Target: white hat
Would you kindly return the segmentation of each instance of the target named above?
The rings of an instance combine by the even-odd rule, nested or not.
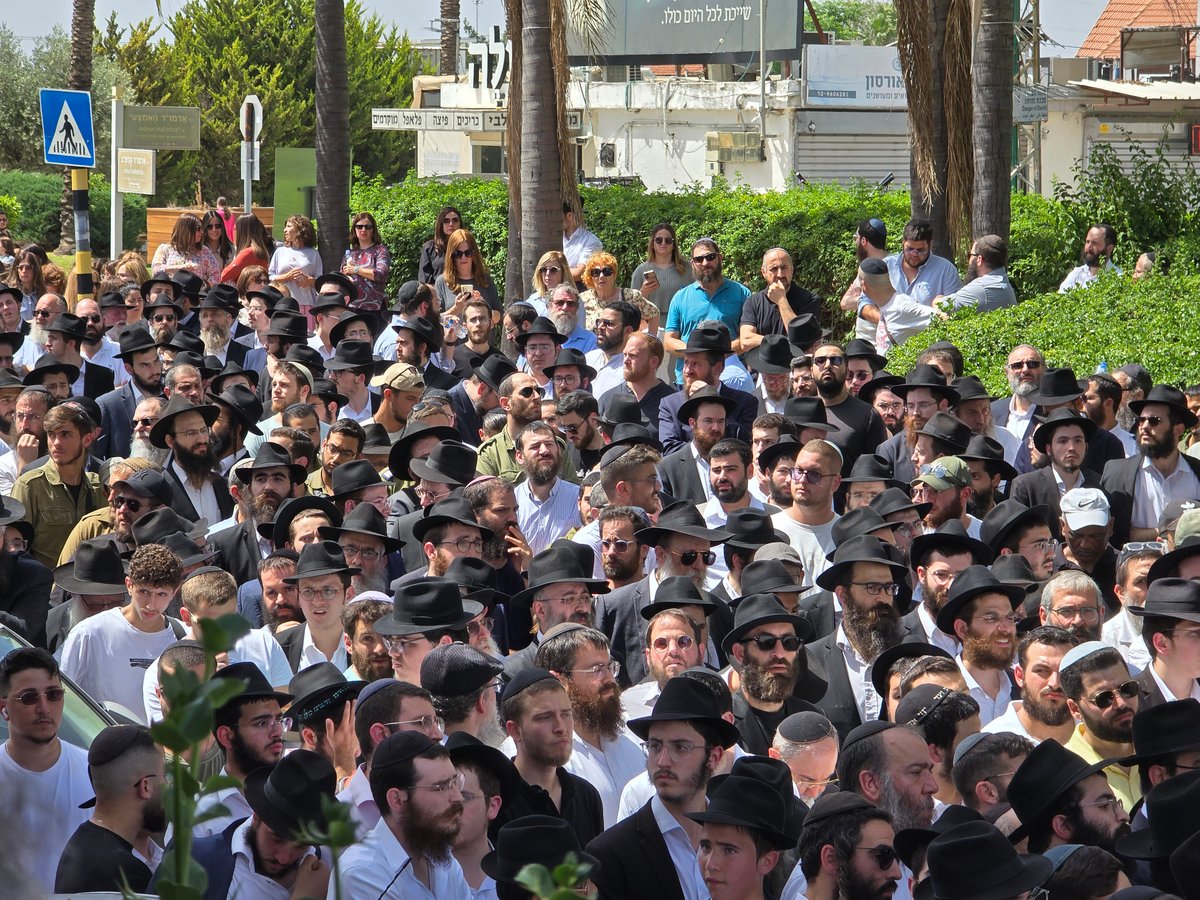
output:
[[[1109,524],[1111,513],[1110,502],[1102,490],[1091,488],[1076,488],[1066,492],[1061,498],[1060,511],[1069,529],[1075,531],[1089,527],[1103,527]]]

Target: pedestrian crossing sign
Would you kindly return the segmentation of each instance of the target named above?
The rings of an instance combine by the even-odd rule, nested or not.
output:
[[[44,161],[49,165],[95,168],[95,146],[90,93],[85,91],[50,89],[39,89],[41,117],[44,143]]]

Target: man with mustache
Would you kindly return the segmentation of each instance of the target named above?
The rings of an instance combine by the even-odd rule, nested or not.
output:
[[[211,426],[221,412],[215,405],[195,405],[182,395],[174,395],[150,430],[150,442],[156,447],[171,451],[163,465],[164,474],[171,480],[175,498],[173,508],[182,516],[194,522],[204,517],[211,525],[233,514],[235,504],[225,480],[215,473],[216,460],[211,437]]]
[[[1074,735],[1075,725],[1060,684],[1059,667],[1063,655],[1078,643],[1068,631],[1052,626],[1042,626],[1029,631],[1019,643],[1014,678],[1020,689],[1020,699],[1012,701],[1004,713],[981,727],[984,733],[1011,732],[1027,738],[1036,744],[1051,738],[1064,745]]]
[[[555,430],[544,422],[533,422],[523,427],[515,439],[515,457],[526,478],[515,487],[519,528],[533,553],[539,552],[581,525],[579,513],[580,485],[560,477],[565,451]]]
[[[1084,286],[1098,278],[1102,267],[1110,269],[1119,276],[1122,271],[1113,264],[1112,259],[1115,249],[1116,233],[1112,226],[1101,222],[1088,229],[1080,254],[1081,265],[1069,272],[1060,285],[1058,293],[1065,293],[1074,288]]]
[[[1005,366],[1005,373],[1011,393],[1011,397],[1002,397],[992,402],[992,419],[996,427],[1008,430],[1013,437],[1023,444],[1037,425],[1033,417],[1037,405],[1029,398],[1038,391],[1041,376],[1045,368],[1045,358],[1039,349],[1027,344],[1020,344],[1010,351]]]
[[[124,383],[112,391],[96,398],[101,410],[101,433],[94,446],[95,455],[104,458],[116,455],[143,455],[131,449],[131,441],[138,437],[139,421],[145,414],[139,415],[138,407],[144,402],[157,399],[161,393],[163,366],[158,353],[158,346],[147,331],[137,328],[131,328],[121,332],[119,353],[114,356],[123,363],[121,375]],[[148,437],[149,428],[144,428],[142,438]],[[149,447],[147,442],[141,447],[143,451]]]
[[[950,520],[937,530],[917,537],[910,546],[910,561],[917,578],[917,586],[913,596],[918,605],[904,617],[903,622],[914,634],[953,655],[957,655],[961,649],[957,638],[940,630],[936,623],[937,614],[946,601],[955,578],[972,564],[985,565],[992,563],[993,555],[988,546],[968,536],[960,521]]]
[[[890,390],[904,401],[904,429],[879,445],[876,453],[889,461],[893,468],[893,475],[896,480],[910,483],[919,474],[913,465],[912,456],[917,443],[918,433],[937,412],[948,412],[950,406],[957,403],[959,398],[957,391],[948,386],[945,375],[936,367],[925,363],[915,367],[903,383],[891,385]]]
[[[934,766],[924,734],[915,726],[883,722],[870,722],[856,728],[844,739],[837,765],[838,782],[842,787],[842,793],[856,793],[874,806],[888,813],[896,829],[928,828],[932,822],[937,784],[933,772]]]
[[[901,864],[894,854],[883,852],[893,850],[894,833],[889,815],[860,798],[836,794],[817,800],[801,833],[798,848],[800,861],[797,867],[805,878],[804,896],[812,900],[889,900],[895,895],[902,873]]]
[[[29,323],[29,332],[23,344],[14,355],[13,366],[19,374],[26,374],[46,351],[46,346],[49,335],[49,326],[58,317],[67,311],[66,304],[62,297],[55,293],[46,293],[39,298]]]
[[[1061,496],[1065,493],[1080,489],[1094,491],[1100,487],[1100,476],[1084,467],[1084,458],[1097,429],[1092,421],[1068,409],[1061,409],[1053,412],[1033,433],[1033,442],[1036,450],[1048,458],[1049,464],[1037,470],[1019,475],[1011,484],[1009,497],[1031,507],[1041,505],[1051,511],[1050,521],[1053,536],[1061,541],[1062,535],[1060,519]]]
[[[949,522],[959,522],[970,537],[979,538],[983,522],[966,512],[966,508],[972,493],[972,476],[967,464],[957,456],[941,456],[922,468],[924,472],[914,480],[912,498],[915,503],[928,503],[930,508],[924,519],[926,530],[934,530]]]
[[[76,367],[80,373],[70,388],[72,396],[98,397],[116,388],[112,369],[98,362],[89,362],[82,356],[81,349],[87,337],[86,324],[80,316],[63,313],[47,326],[46,352],[63,364]]]

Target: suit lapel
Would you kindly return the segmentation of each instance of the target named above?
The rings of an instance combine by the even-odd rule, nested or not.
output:
[[[657,825],[649,801],[635,815],[635,825],[639,841],[639,848],[645,855],[649,871],[658,882],[660,889],[658,896],[664,900],[684,900],[684,894],[676,871],[664,838]]]

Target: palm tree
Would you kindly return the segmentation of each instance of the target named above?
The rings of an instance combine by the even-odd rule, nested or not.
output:
[[[972,209],[972,235],[995,234],[1008,239],[1011,215],[1010,173],[1011,169],[1012,99],[1014,39],[1013,9],[1011,0],[982,0],[973,65],[974,107],[974,197]]]
[[[94,0],[73,0],[71,27],[70,58],[68,81],[69,89],[90,91],[93,83],[93,68],[92,55],[95,25]],[[70,169],[65,169],[63,173],[64,185],[60,208],[60,245],[57,252],[62,254],[75,252],[75,240]]]
[[[460,11],[460,0],[440,0],[440,56],[439,75],[457,75],[458,40]]]
[[[324,272],[337,272],[340,268],[346,227],[349,221],[350,151],[349,144],[349,95],[347,74],[344,0],[315,0],[315,44],[316,66],[315,80],[317,189],[316,194],[316,211],[320,235],[319,246]]]

